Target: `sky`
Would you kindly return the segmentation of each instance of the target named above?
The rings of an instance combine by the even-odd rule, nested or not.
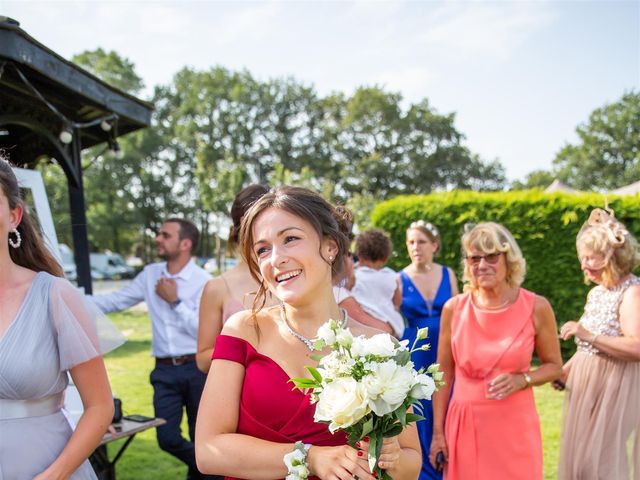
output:
[[[246,69],[257,78],[292,77],[325,95],[338,90],[350,95],[357,87],[377,85],[402,94],[406,105],[427,98],[436,112],[456,115],[455,127],[466,136],[465,144],[485,160],[499,160],[506,168],[508,179],[520,179],[535,169],[550,169],[556,153],[567,143],[577,143],[576,126],[586,122],[592,110],[618,100],[625,92],[640,89],[640,1],[518,1],[372,1],[147,1],[58,1],[0,0],[0,14],[17,19],[26,32],[64,57],[99,47],[117,52],[131,61],[147,86],[141,96],[148,97],[155,85],[167,84],[184,65],[203,70],[218,65],[234,70]]]

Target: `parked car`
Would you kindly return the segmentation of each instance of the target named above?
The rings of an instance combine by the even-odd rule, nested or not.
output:
[[[64,244],[59,244],[59,248],[61,256],[61,260],[62,266],[64,273],[65,278],[70,281],[75,282],[77,279],[77,268],[74,260],[74,256],[72,251],[68,245]]]
[[[92,278],[97,279],[96,277],[101,276],[105,279],[124,279],[133,278],[135,275],[135,271],[133,267],[129,266],[121,255],[113,253],[90,253],[90,261],[92,273]]]

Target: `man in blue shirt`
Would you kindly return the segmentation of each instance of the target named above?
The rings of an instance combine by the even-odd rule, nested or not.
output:
[[[156,360],[155,368],[151,373],[150,378],[154,391],[153,399],[155,416],[165,419],[167,423],[156,430],[160,448],[175,456],[188,466],[187,480],[222,477],[206,477],[198,472],[195,460],[194,443],[196,415],[206,376],[198,370],[195,361],[195,354],[197,350],[198,312],[203,288],[210,277],[208,273],[193,263],[191,253],[198,245],[199,231],[192,222],[179,218],[170,218],[164,222],[156,237],[157,254],[163,261],[146,266],[129,285],[116,292],[92,297],[96,305],[105,313],[123,310],[144,301],[147,305],[152,324],[152,354]],[[190,441],[183,437],[180,426],[184,409],[186,409]]]

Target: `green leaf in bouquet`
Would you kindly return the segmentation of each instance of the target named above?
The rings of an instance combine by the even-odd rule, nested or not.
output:
[[[288,381],[294,383],[293,389],[303,390],[316,388],[320,386],[319,382],[315,380],[301,377],[297,378],[293,378]]]
[[[403,430],[404,429],[403,425],[399,424],[395,424],[384,432],[384,437],[391,437],[399,435]]]
[[[425,417],[422,416],[414,413],[407,413],[406,416],[406,421],[405,425],[408,423],[415,422],[421,420],[425,420]]]
[[[321,359],[324,358],[324,355],[320,354],[313,354],[308,357],[317,362],[320,362]]]
[[[347,439],[348,444],[355,448],[356,443],[361,440],[364,436],[362,428],[362,424],[357,424],[344,430],[348,435],[348,441]]]
[[[402,350],[397,352],[394,358],[395,362],[399,365],[401,366],[405,366],[408,362],[410,359],[410,352],[406,350]]]
[[[315,380],[320,384],[322,381],[322,377],[321,375],[316,368],[309,366],[304,367],[309,371]]]
[[[315,351],[316,350],[319,351],[323,350],[326,346],[326,342],[322,339],[316,339],[313,346]]]
[[[377,465],[377,460],[379,457],[382,445],[382,443],[380,440],[380,448],[378,451],[378,435],[373,433],[370,437],[370,440],[368,454],[368,462],[370,471],[374,472],[374,468],[378,468]]]
[[[406,426],[407,422],[406,417],[407,413],[404,404],[397,409],[394,413],[397,419],[398,419],[402,426]]]
[[[372,430],[373,432],[373,416],[369,416],[369,417],[366,422],[362,425],[362,436],[361,438],[368,435]]]

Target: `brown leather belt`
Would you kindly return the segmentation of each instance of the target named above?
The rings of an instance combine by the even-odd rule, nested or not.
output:
[[[192,362],[194,362],[196,358],[196,354],[185,355],[172,357],[156,357],[156,364],[169,365],[178,366],[186,364]]]

